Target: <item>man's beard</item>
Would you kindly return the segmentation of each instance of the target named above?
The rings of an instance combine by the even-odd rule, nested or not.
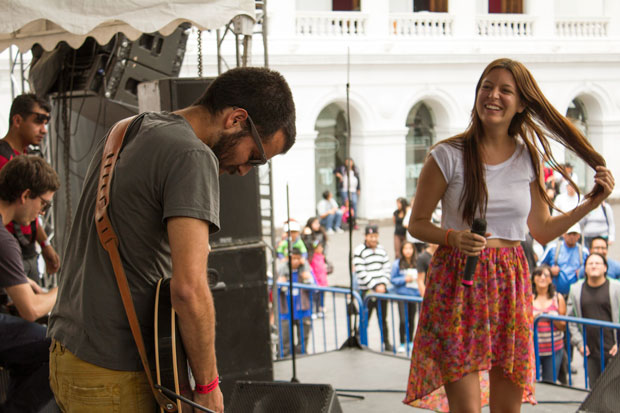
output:
[[[238,131],[240,132],[231,133],[221,132],[217,141],[213,147],[211,148],[219,162],[219,167],[232,174],[236,172],[238,165],[227,165],[227,163],[233,156],[235,150],[241,139],[247,135],[247,131]]]

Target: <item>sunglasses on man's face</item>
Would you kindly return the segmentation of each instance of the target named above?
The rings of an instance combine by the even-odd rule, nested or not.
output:
[[[50,119],[51,119],[49,115],[50,114],[35,112],[30,111],[32,112],[26,112],[30,115],[35,115],[34,120],[34,122],[38,124],[49,123]]]
[[[263,145],[262,144],[261,138],[256,128],[254,123],[248,113],[247,120],[250,127],[250,131],[258,150],[260,158],[258,159],[250,159],[246,162],[250,165],[255,166],[260,166],[266,164],[267,160]]]

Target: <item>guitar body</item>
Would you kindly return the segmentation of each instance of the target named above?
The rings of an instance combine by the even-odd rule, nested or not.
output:
[[[194,397],[190,381],[190,372],[178,325],[178,319],[171,303],[170,286],[170,278],[159,280],[157,285],[155,303],[154,329],[155,341],[155,359],[156,379],[158,384],[191,400]],[[178,412],[194,412],[192,407],[177,400]],[[164,413],[163,409],[159,410]]]

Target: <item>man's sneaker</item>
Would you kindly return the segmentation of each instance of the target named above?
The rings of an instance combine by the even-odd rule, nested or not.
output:
[[[405,351],[405,346],[402,344],[401,344],[398,346],[397,353],[404,353]]]
[[[334,233],[333,229],[329,228],[331,229],[327,229],[326,232],[326,234],[332,234]]]
[[[345,231],[341,228],[339,227],[335,229],[335,232],[338,233],[342,233]]]

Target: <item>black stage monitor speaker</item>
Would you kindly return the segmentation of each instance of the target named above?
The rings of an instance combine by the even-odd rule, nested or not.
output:
[[[255,168],[244,177],[227,175],[220,176],[220,231],[210,237],[210,244],[214,247],[235,245],[252,243],[261,241],[262,236],[258,174]],[[165,78],[140,84],[138,91],[139,104],[140,112],[147,111],[174,111],[192,105],[203,93],[213,79],[209,78]]]
[[[593,385],[593,388],[580,407],[579,412],[614,413],[620,412],[620,357],[617,356],[612,359],[603,372]]]
[[[168,36],[163,36],[157,33],[144,34],[134,42],[121,33],[116,34],[106,45],[100,45],[90,36],[78,49],[73,49],[65,43],[60,43],[52,52],[46,52],[38,44],[32,47],[33,58],[29,79],[36,93],[43,96],[56,92],[81,91],[104,95],[105,97],[134,106],[138,106],[137,84],[144,81],[178,76],[184,56],[190,23],[183,23]]]
[[[213,295],[216,317],[216,348],[218,371],[222,379],[220,386],[227,404],[235,384],[239,380],[273,380],[273,371],[269,322],[265,246],[256,244],[213,249],[209,256],[209,269],[217,272],[219,280],[225,284],[224,289],[213,288]]]
[[[323,384],[284,383],[241,381],[236,384],[231,400],[226,407],[226,413],[342,413],[337,396],[331,385]]]

